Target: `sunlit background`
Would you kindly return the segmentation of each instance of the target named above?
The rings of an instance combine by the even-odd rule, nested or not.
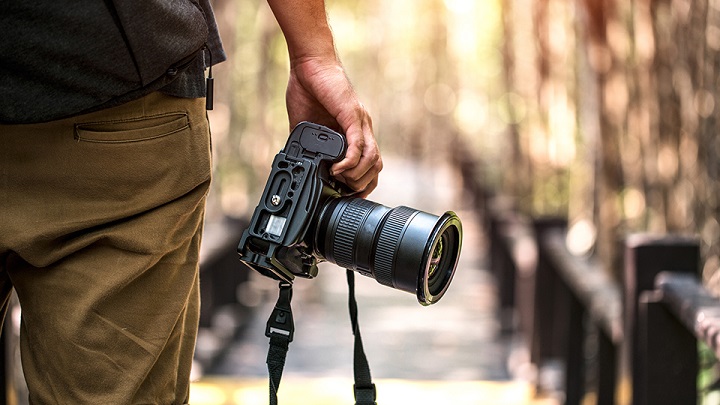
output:
[[[720,230],[715,214],[718,208],[717,177],[717,55],[720,48],[720,4],[713,0],[616,1],[506,0],[328,0],[327,6],[339,53],[360,97],[373,115],[376,134],[384,154],[431,161],[452,161],[456,148],[468,148],[485,164],[488,183],[520,200],[522,209],[532,214],[566,216],[579,227],[576,251],[598,250],[610,259],[613,255],[612,236],[631,230],[701,233],[709,257],[708,278],[720,263],[716,243]],[[288,130],[284,101],[288,62],[283,37],[264,1],[215,0],[215,4],[229,60],[216,69],[219,99],[211,116],[214,137],[216,170],[213,215],[243,216],[251,211],[269,170],[269,162],[284,143]]]
[[[500,5],[495,1],[329,1],[327,7],[339,54],[358,93],[373,117],[376,136],[384,154],[398,154],[411,159],[449,161],[459,137],[469,142],[491,160],[498,160],[505,143],[506,121],[510,119],[505,103],[510,99],[521,102],[503,88]],[[230,59],[216,70],[223,94],[211,115],[216,153],[216,185],[218,210],[231,215],[245,215],[252,209],[269,170],[269,163],[287,139],[288,125],[284,102],[284,94],[289,65],[284,40],[266,4],[261,1],[251,2],[223,1],[216,5]]]
[[[437,168],[445,172],[431,184],[416,176],[404,184],[414,189],[406,205],[420,206],[434,200],[459,206],[435,209],[467,209],[455,165],[459,152],[468,152],[481,163],[483,179],[495,192],[513,197],[521,211],[530,215],[567,217],[570,226],[567,246],[576,254],[597,256],[612,274],[619,270],[616,240],[629,232],[666,232],[700,235],[705,262],[703,274],[706,284],[720,292],[719,162],[718,107],[720,32],[720,0],[580,0],[327,0],[328,16],[335,34],[337,50],[358,93],[372,114],[378,143],[391,168],[414,162],[425,168]],[[208,214],[208,223],[249,216],[259,197],[274,155],[282,148],[289,131],[283,96],[289,67],[284,40],[265,1],[214,0],[229,61],[214,69],[217,84],[215,110],[209,113],[214,137],[215,178]],[[256,403],[237,399],[224,384],[201,385],[213,376],[204,375],[196,391],[222,394],[224,403]],[[389,169],[382,173],[381,180],[402,186],[408,172]],[[447,392],[480,392],[488,387],[458,383]],[[449,200],[437,194],[448,191],[437,182],[448,182],[453,196]],[[252,298],[260,306],[259,295],[246,291]],[[490,403],[458,400],[457,404]]]

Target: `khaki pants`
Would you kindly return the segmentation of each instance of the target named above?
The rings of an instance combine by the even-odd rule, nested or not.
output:
[[[0,302],[5,310],[12,287],[16,289],[22,308],[21,355],[32,404],[182,404],[189,400],[189,379],[199,315],[198,257],[205,199],[209,186],[211,170],[209,129],[202,99],[188,100],[155,93],[143,98],[108,110],[44,124],[0,126]]]

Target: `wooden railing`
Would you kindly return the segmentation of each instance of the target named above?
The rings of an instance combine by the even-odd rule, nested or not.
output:
[[[698,403],[698,342],[704,343],[720,357],[720,300],[712,295],[700,282],[700,248],[697,238],[666,235],[629,235],[624,241],[624,262],[621,280],[614,279],[607,270],[590,258],[573,256],[566,247],[566,222],[555,219],[531,219],[520,214],[509,199],[496,197],[484,187],[478,163],[460,152],[459,162],[466,189],[471,191],[480,210],[489,241],[490,269],[496,279],[504,327],[525,335],[532,363],[540,370],[547,364],[562,364],[564,404],[685,405]]]
[[[597,404],[632,404],[637,405],[692,404],[697,403],[698,341],[703,342],[720,356],[720,301],[706,290],[699,280],[699,243],[694,239],[669,236],[632,235],[626,242],[624,281],[613,280],[603,268],[589,259],[574,256],[566,249],[566,231],[559,223],[535,222],[533,228],[507,214],[491,220],[490,235],[492,272],[496,275],[503,313],[514,311],[519,321],[514,325],[528,337],[532,362],[539,367],[559,360],[564,366],[564,404],[581,404],[589,390],[594,392]],[[594,367],[588,368],[588,354],[595,359]],[[592,353],[586,343],[593,338]],[[594,370],[595,376],[585,375],[588,369]],[[529,239],[535,242],[535,248],[528,246]],[[588,381],[594,382],[594,386],[588,387]]]

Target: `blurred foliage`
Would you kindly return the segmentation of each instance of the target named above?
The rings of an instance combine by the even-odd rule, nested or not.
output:
[[[610,271],[618,272],[617,240],[630,232],[668,232],[700,235],[703,245],[706,282],[719,291],[720,268],[719,177],[718,99],[720,35],[720,2],[716,0],[585,0],[574,2],[559,0],[327,0],[328,16],[335,34],[337,50],[360,96],[373,115],[375,131],[383,153],[430,161],[452,161],[459,140],[484,162],[484,173],[489,187],[515,197],[523,211],[534,216],[561,216],[581,226],[590,242],[581,247],[602,257]],[[289,68],[284,40],[265,1],[214,0],[230,62],[216,68],[217,97],[216,110],[211,112],[215,146],[216,174],[212,210],[231,215],[246,215],[261,192],[273,156],[282,146],[289,132],[283,97]]]
[[[700,371],[698,375],[698,386],[699,390],[698,405],[712,405],[720,402],[720,378],[718,375],[718,362],[713,350],[703,343],[700,343],[698,351],[698,356],[700,364]]]
[[[360,97],[372,114],[376,136],[384,154],[395,154],[434,161],[451,160],[456,138],[461,136],[492,165],[502,163],[507,112],[503,86],[501,44],[501,13],[499,1],[478,2],[470,0],[397,0],[389,2],[377,0],[328,0],[328,16],[336,38],[336,48]],[[274,154],[281,148],[288,134],[288,123],[283,100],[289,65],[283,37],[265,2],[216,0],[215,6],[230,62],[216,67],[216,108],[210,114],[214,137],[214,151],[216,170],[211,212],[233,215],[246,215],[261,192]]]
[[[622,0],[568,2],[560,0],[502,0],[503,22],[503,66],[506,87],[508,116],[513,117],[506,130],[511,146],[508,157],[524,175],[511,182],[506,179],[504,189],[525,202],[522,207],[532,215],[559,215],[568,218],[571,224],[593,224],[595,239],[592,248],[616,276],[621,267],[617,242],[630,232],[672,233],[699,235],[705,258],[704,279],[715,291],[719,291],[720,231],[718,224],[718,115],[716,104],[718,98],[720,35],[720,2],[713,0]]]

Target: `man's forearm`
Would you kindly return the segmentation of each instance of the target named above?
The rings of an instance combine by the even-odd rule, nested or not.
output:
[[[270,7],[286,39],[291,61],[296,61],[308,57],[326,56],[330,55],[335,56],[335,51],[332,33],[328,24],[324,0],[267,0]]]

